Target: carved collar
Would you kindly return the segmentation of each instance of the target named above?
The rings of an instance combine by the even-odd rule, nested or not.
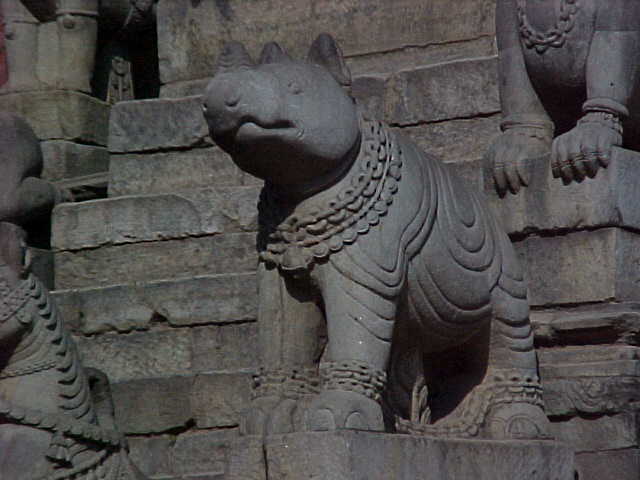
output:
[[[543,53],[550,47],[558,48],[563,46],[566,40],[566,35],[574,28],[575,19],[579,6],[579,0],[560,0],[560,13],[554,27],[545,32],[540,32],[533,27],[530,23],[526,13],[526,6],[527,0],[517,0],[517,9],[520,34],[526,47],[529,48],[535,48],[538,53]]]
[[[395,137],[380,122],[362,119],[361,124],[362,139],[359,153],[350,170],[341,181],[343,187],[334,199],[318,204],[313,213],[303,218],[299,218],[292,207],[285,204],[274,187],[268,184],[262,190],[259,205],[260,231],[258,239],[261,260],[288,271],[298,271],[308,269],[318,260],[325,259],[333,252],[340,251],[344,245],[354,243],[358,236],[366,234],[372,226],[377,225],[388,210],[398,189],[398,183],[401,179],[402,153],[395,141]]]

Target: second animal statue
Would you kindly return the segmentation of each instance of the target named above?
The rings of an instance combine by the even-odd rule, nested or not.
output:
[[[525,282],[511,243],[481,198],[455,177],[447,166],[418,149],[413,142],[379,122],[362,116],[347,91],[351,78],[337,44],[329,35],[321,35],[312,45],[306,61],[294,61],[274,42],[264,47],[259,64],[254,62],[240,43],[228,44],[219,60],[219,70],[207,88],[203,107],[212,137],[242,169],[265,180],[259,206],[260,295],[259,324],[263,369],[256,379],[255,399],[243,425],[246,433],[267,434],[304,430],[364,429],[377,431],[392,430],[458,437],[513,438],[541,438],[547,434],[547,420],[543,412]]]

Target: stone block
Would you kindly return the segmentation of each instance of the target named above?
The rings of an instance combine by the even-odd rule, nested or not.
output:
[[[190,80],[178,81],[160,86],[160,98],[179,98],[197,95],[203,95],[206,88],[214,73],[213,70],[207,73],[207,77],[194,80]]]
[[[191,328],[192,340],[192,367],[195,372],[219,372],[246,369],[257,369],[259,362],[259,355],[256,347],[258,343],[257,332],[257,326],[255,322],[249,323],[208,326]]]
[[[451,62],[399,72],[388,79],[384,101],[385,114],[384,119],[389,124],[402,126],[447,120],[468,118],[500,112],[500,107],[497,84],[498,79],[496,57]]]
[[[640,191],[637,187],[637,179],[640,175],[640,153],[615,147],[613,151],[611,162],[608,168],[599,170],[595,178],[563,186],[562,180],[553,178],[548,157],[531,160],[527,165],[531,184],[516,196],[508,194],[500,200],[494,189],[492,178],[489,172],[485,171],[485,189],[494,209],[503,222],[508,233],[513,234],[618,226],[636,229],[640,228]]]
[[[0,96],[0,110],[12,112],[23,116],[34,130],[39,140],[69,140],[106,146],[109,127],[109,105],[91,96],[76,92],[64,90],[48,90],[37,92],[14,93]]]
[[[531,304],[537,306],[607,301],[614,300],[619,302],[640,300],[640,290],[636,282],[628,280],[640,278],[640,237],[637,233],[617,228],[604,228],[593,231],[583,231],[555,236],[531,236],[515,245],[523,263],[528,280]]]
[[[106,245],[113,245],[200,236],[208,234],[257,231],[257,201],[260,188],[256,186],[240,187],[222,187],[172,194],[130,196],[60,205],[53,210],[52,244],[55,250],[75,250]]]
[[[176,99],[153,99],[122,102],[115,105],[112,109],[109,127],[109,150],[113,153],[122,153],[182,148],[206,145],[212,144],[207,138],[208,130],[203,116],[200,95]]]
[[[242,173],[236,165],[231,161],[230,157],[217,147],[201,148],[185,151],[176,151],[167,153],[114,155],[111,160],[109,188],[109,197],[115,197],[125,195],[165,193],[215,186],[236,186],[242,184]]]
[[[576,455],[576,468],[579,480],[636,480],[640,471],[640,450],[634,448],[624,450],[587,453],[580,453]]]
[[[140,469],[142,473],[148,476],[165,478],[173,472],[170,455],[176,440],[175,435],[159,435],[157,436],[141,436],[128,438],[129,454],[131,461]]]
[[[85,366],[99,368],[107,374],[111,382],[120,382],[139,379],[185,375],[191,373],[192,348],[191,343],[191,332],[187,329],[173,329],[161,331],[138,332],[129,334],[108,334],[89,337],[75,337]]]
[[[162,433],[178,428],[184,428],[192,419],[190,401],[190,395],[193,382],[193,377],[171,377],[135,380],[120,383],[114,383],[111,387],[115,406],[116,422],[120,431],[126,434],[141,434]]]
[[[354,480],[358,479],[377,480],[412,480],[418,478],[427,478],[435,480],[458,480],[462,479],[491,480],[501,479],[508,480],[574,480],[573,454],[570,448],[554,442],[530,441],[514,441],[510,442],[471,440],[448,440],[417,436],[384,434],[343,430],[337,432],[317,433],[305,433],[268,437],[265,446],[268,480],[315,478],[331,480]]]
[[[94,287],[120,284],[124,281],[132,283],[213,274],[254,272],[257,266],[256,233],[239,233],[235,234],[214,235],[155,242],[144,242],[91,249],[59,252],[55,253],[56,277],[56,285],[58,289],[66,289],[81,288],[87,285]]]
[[[615,415],[604,415],[584,417],[573,417],[564,421],[551,422],[551,432],[555,439],[573,447],[576,453],[583,452],[591,452],[609,450],[616,450],[638,446],[638,414],[628,412]]]
[[[561,309],[550,309],[534,311],[531,315],[531,320],[534,327],[537,344],[543,346],[566,345],[589,345],[607,343],[619,343],[633,345],[640,345],[640,305],[632,302],[615,303],[591,304]]]
[[[492,115],[491,116],[432,123],[416,126],[405,127],[398,130],[409,137],[427,153],[434,156],[447,163],[469,163],[473,174],[472,183],[480,185],[482,181],[482,172],[481,161],[491,142],[499,132],[500,115]]]
[[[226,431],[191,432],[179,435],[170,454],[174,474],[181,475],[186,479],[203,479],[218,478],[222,479],[227,467],[227,461],[232,447],[238,440],[238,430],[225,430]]]
[[[255,319],[257,314],[257,284],[254,274],[221,275],[199,276],[182,280],[151,282],[144,284],[120,285],[108,287],[58,291],[53,294],[67,323],[74,331],[84,334],[94,334],[114,330],[122,332],[143,328],[148,328],[152,321],[165,320],[172,326],[242,322]]]
[[[293,3],[286,0],[255,0],[251,2],[190,2],[182,1],[160,2],[158,8],[159,59],[161,80],[164,84],[184,80],[200,79],[211,75],[215,71],[216,61],[223,43],[232,39],[245,43],[250,51],[257,55],[263,44],[270,41],[280,42],[294,57],[303,58],[313,38],[323,32],[332,32],[348,57],[369,57],[373,54],[387,52],[402,54],[406,47],[453,44],[457,46],[466,40],[492,37],[494,32],[494,0],[459,0],[454,4],[445,0],[435,0],[427,3],[414,0],[398,0],[391,2],[380,0],[347,0],[339,2],[310,0],[301,0]],[[356,68],[355,75],[364,73]],[[374,64],[372,68],[381,68]]]
[[[63,140],[42,141],[41,145],[43,153],[44,163],[43,178],[53,182],[73,178],[90,176],[108,172],[109,168],[109,151],[104,147],[80,144]]]
[[[235,427],[240,425],[241,413],[248,408],[251,396],[252,375],[248,373],[237,373],[235,374],[201,374],[196,376],[192,390],[190,402],[194,419],[197,427],[202,429],[213,428],[224,428]]]

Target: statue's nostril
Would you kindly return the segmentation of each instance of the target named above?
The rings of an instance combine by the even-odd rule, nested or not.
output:
[[[240,100],[240,95],[238,94],[229,94],[225,99],[225,105],[228,107],[233,107],[237,106]]]

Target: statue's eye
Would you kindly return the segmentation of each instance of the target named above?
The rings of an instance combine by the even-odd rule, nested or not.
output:
[[[288,84],[288,88],[291,93],[294,94],[299,94],[303,91],[302,90],[298,83],[294,81],[290,81]]]

